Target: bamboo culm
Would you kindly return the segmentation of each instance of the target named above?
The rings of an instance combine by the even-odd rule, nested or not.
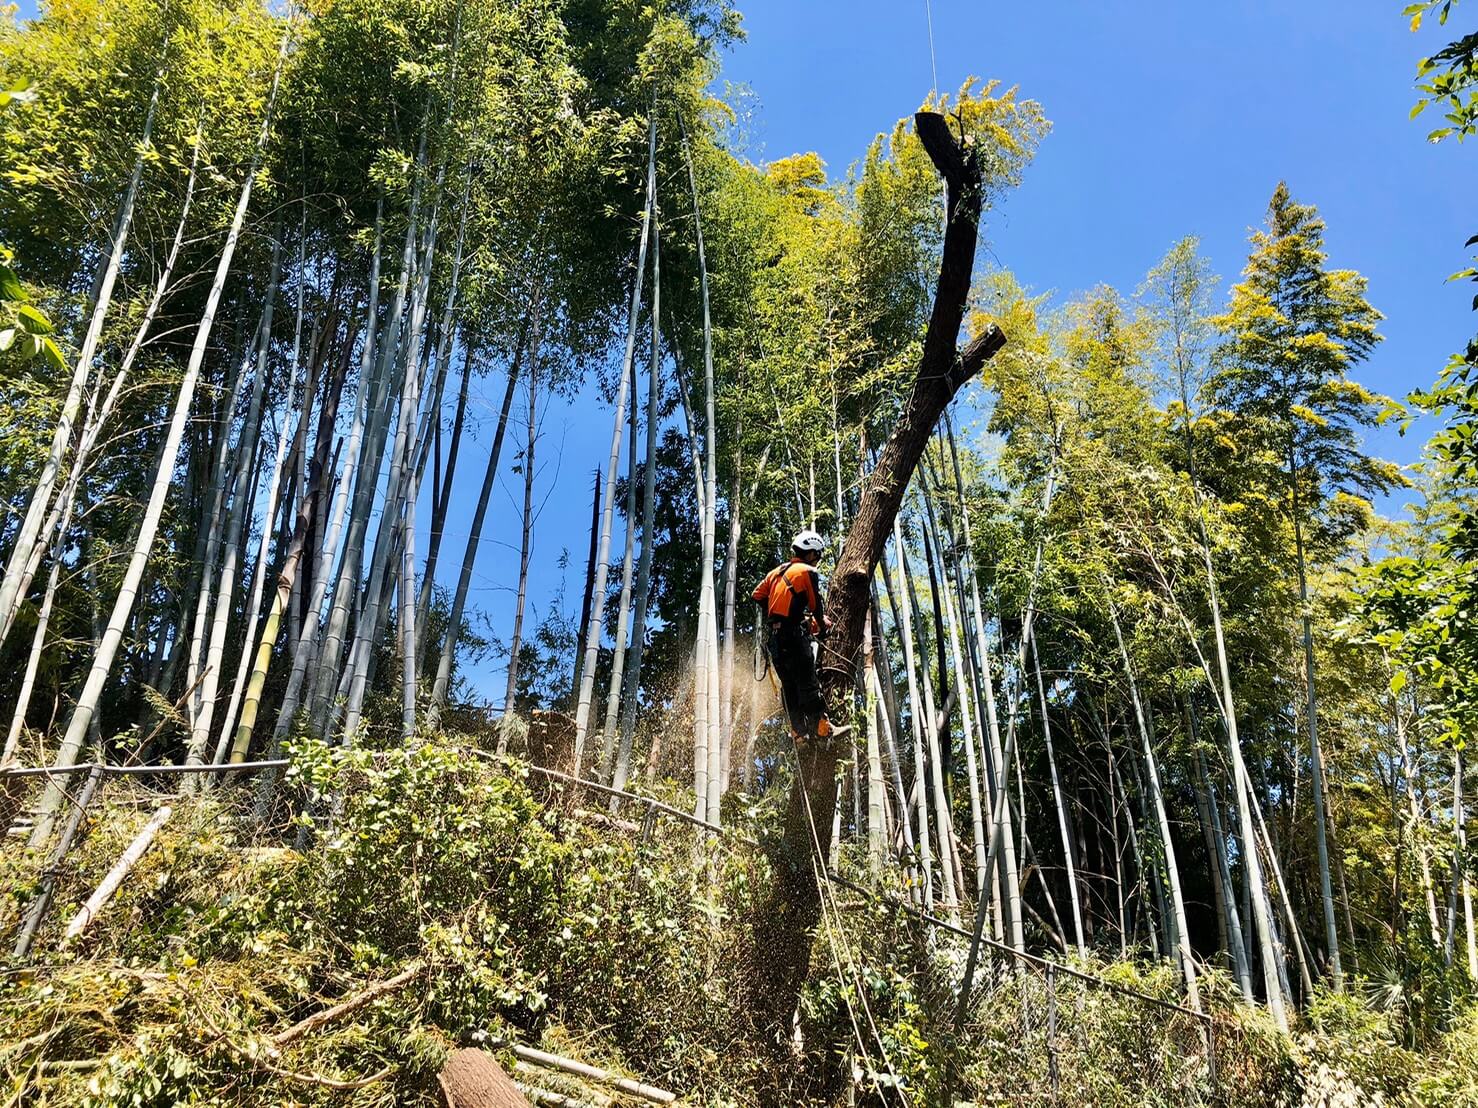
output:
[[[132,614],[137,594],[154,544],[182,438],[219,305],[251,199],[253,186],[269,134],[282,70],[290,42],[290,29],[284,35],[253,156],[247,170],[186,366],[148,500],[115,603],[57,753],[56,768],[73,766],[96,714],[100,698]],[[40,847],[51,835],[62,793],[60,782],[52,781],[42,797],[30,844]]]

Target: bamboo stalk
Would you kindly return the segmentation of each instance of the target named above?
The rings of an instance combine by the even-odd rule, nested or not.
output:
[[[173,812],[171,806],[165,805],[160,808],[124,851],[86,902],[68,924],[59,945],[63,949],[80,936],[101,913],[124,880],[143,856]]]

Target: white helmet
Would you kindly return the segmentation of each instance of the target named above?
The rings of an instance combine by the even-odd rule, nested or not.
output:
[[[823,553],[826,548],[826,541],[816,530],[806,529],[799,532],[793,537],[792,544],[794,551],[807,552]]]

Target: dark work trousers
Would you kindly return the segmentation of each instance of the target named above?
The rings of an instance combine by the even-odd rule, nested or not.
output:
[[[826,712],[819,682],[813,649],[813,637],[803,626],[783,622],[771,625],[768,643],[769,656],[780,683],[783,701],[794,733],[809,738],[815,737],[819,722]]]

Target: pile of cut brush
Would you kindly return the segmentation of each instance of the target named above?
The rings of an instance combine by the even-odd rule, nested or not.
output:
[[[15,1103],[437,1103],[497,1062],[538,1102],[581,1104],[675,1100],[673,1092],[742,1086],[744,1076],[691,1045],[734,1023],[734,988],[713,966],[725,957],[712,915],[742,909],[705,882],[716,864],[722,891],[724,859],[694,866],[692,849],[672,850],[661,828],[643,842],[584,817],[573,798],[530,789],[521,769],[469,758],[455,745],[432,742],[393,752],[331,750],[315,743],[295,749],[273,823],[258,820],[251,786],[229,784],[165,799],[132,780],[108,779],[94,798],[72,850],[56,869],[14,835],[0,853],[0,926],[13,935],[52,876],[52,901],[27,960],[0,980],[0,1076]],[[138,855],[109,900],[85,914],[91,925],[69,940],[66,925],[128,852]],[[601,1036],[576,1036],[565,1027],[608,1028]]]

